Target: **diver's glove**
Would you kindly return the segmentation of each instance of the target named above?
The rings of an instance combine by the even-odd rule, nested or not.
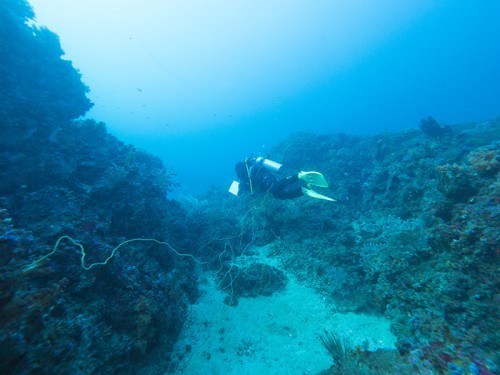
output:
[[[302,187],[302,192],[306,195],[312,198],[325,200],[330,201],[336,201],[336,200],[326,196],[318,193],[310,188]]]
[[[302,171],[298,173],[298,179],[305,181],[308,184],[321,187],[328,187],[328,184],[324,177],[321,173],[315,171],[305,172]]]

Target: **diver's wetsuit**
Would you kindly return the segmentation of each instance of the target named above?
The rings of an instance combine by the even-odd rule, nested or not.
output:
[[[237,176],[240,181],[239,189],[242,191],[264,193],[270,192],[276,199],[291,199],[299,197],[303,195],[302,187],[305,185],[298,179],[298,174],[295,173],[285,178],[277,179],[273,173],[257,163],[255,158],[250,158],[244,162],[238,162],[235,167],[235,169]]]

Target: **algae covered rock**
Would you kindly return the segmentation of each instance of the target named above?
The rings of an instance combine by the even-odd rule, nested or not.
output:
[[[237,303],[238,298],[245,297],[270,296],[275,293],[284,290],[288,280],[285,274],[277,268],[263,263],[253,263],[246,266],[233,266],[226,270],[218,273],[218,287],[230,294],[226,297],[225,302],[230,305]]]

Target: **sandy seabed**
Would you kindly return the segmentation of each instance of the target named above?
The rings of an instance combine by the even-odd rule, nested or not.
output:
[[[381,317],[351,313],[337,313],[334,306],[313,290],[298,282],[294,276],[285,272],[289,281],[284,291],[268,296],[260,296],[253,298],[240,298],[237,306],[227,306],[223,301],[227,294],[217,289],[213,275],[207,274],[200,288],[203,295],[190,309],[188,318],[174,350],[173,360],[176,368],[169,372],[175,374],[236,374],[240,375],[261,374],[316,374],[328,368],[334,363],[319,339],[319,334],[325,331],[338,332],[348,337],[354,345],[369,345],[370,350],[382,348],[395,349],[395,338],[389,330],[389,321]],[[276,258],[265,257],[266,248],[260,248],[258,256],[240,257],[239,262],[260,262],[270,264],[283,270]]]

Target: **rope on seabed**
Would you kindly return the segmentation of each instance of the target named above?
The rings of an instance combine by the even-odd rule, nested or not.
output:
[[[136,238],[127,240],[121,243],[113,249],[110,255],[102,262],[96,262],[89,265],[85,265],[85,259],[86,255],[84,247],[80,242],[78,242],[71,237],[66,235],[60,237],[57,241],[52,251],[46,255],[39,259],[33,262],[24,269],[23,272],[27,272],[34,269],[38,264],[52,255],[56,252],[58,248],[61,241],[65,239],[70,241],[71,243],[80,248],[81,260],[81,265],[84,270],[89,270],[96,266],[100,266],[105,265],[113,258],[117,250],[123,246],[129,243],[134,242],[153,242],[158,244],[167,246],[171,250],[177,255],[183,257],[189,257],[194,261],[199,264],[204,264],[207,262],[202,262],[198,260],[190,254],[178,252],[173,246],[166,242],[154,239],[144,238]]]

